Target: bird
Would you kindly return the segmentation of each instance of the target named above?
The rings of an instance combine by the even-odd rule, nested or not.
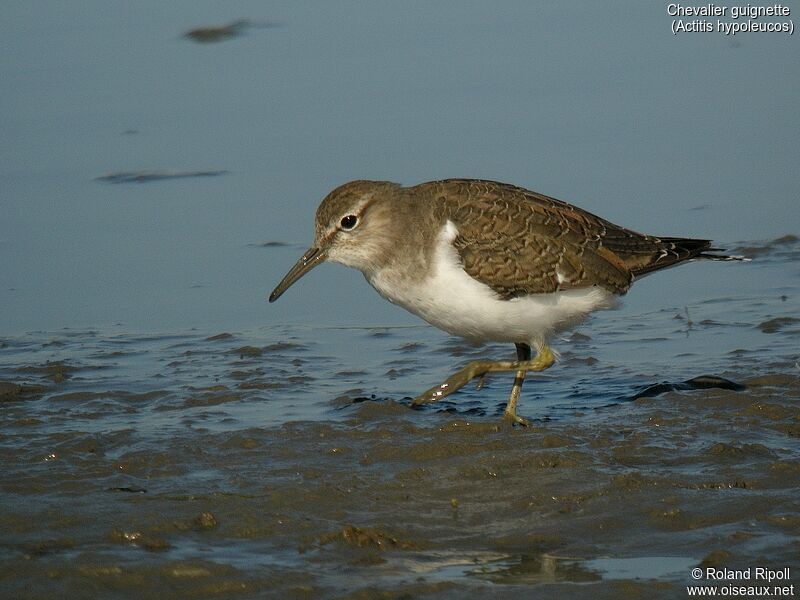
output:
[[[414,407],[443,399],[477,378],[479,387],[488,372],[514,372],[514,382],[503,414],[511,423],[526,426],[530,422],[516,412],[526,373],[544,371],[553,365],[557,356],[550,347],[552,337],[581,323],[592,311],[614,307],[637,278],[696,259],[722,261],[739,260],[743,257],[725,255],[707,239],[646,235],[627,229],[563,201],[515,185],[482,179],[444,179],[407,187],[388,181],[355,180],[337,187],[324,198],[316,211],[314,242],[270,293],[269,302],[274,302],[301,277],[327,260],[360,270],[370,285],[384,298],[450,334],[478,343],[493,342],[514,343],[517,360],[475,360],[412,400]]]

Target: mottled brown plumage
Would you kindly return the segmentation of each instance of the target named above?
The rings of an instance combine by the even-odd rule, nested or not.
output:
[[[635,277],[680,263],[698,256],[710,247],[710,240],[656,237],[631,231],[562,201],[518,187],[493,181],[452,179],[421,184],[408,189],[406,194],[437,203],[441,218],[452,220],[460,233],[454,242],[467,274],[493,288],[503,299],[598,285],[616,294],[625,294]]]

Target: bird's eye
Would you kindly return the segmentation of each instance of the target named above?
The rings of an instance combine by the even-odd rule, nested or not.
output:
[[[354,215],[347,215],[341,219],[340,223],[342,230],[352,230],[357,225],[358,221],[358,217]]]

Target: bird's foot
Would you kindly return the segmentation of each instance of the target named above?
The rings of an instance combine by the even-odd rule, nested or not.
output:
[[[435,402],[453,393],[464,386],[477,376],[481,378],[478,383],[480,387],[483,382],[483,376],[491,370],[491,365],[496,364],[489,361],[473,361],[449,377],[446,381],[439,385],[433,387],[415,398],[412,402],[413,406]]]
[[[476,383],[476,391],[477,391],[481,390],[484,386],[486,381],[487,374],[483,373],[485,374],[479,376]]]
[[[418,406],[435,402],[448,395],[445,391],[446,387],[446,384],[441,384],[440,386],[436,386],[419,395],[413,399],[411,406]]]
[[[463,387],[473,379],[480,378],[479,389],[483,382],[483,378],[486,374],[494,372],[521,371],[542,371],[550,367],[554,361],[554,357],[549,348],[544,347],[533,360],[521,361],[499,361],[481,360],[473,361],[452,375],[443,383],[433,387],[415,398],[412,402],[413,407],[438,401],[448,396]]]
[[[529,427],[531,422],[527,419],[516,414],[517,413],[506,410],[503,415],[503,419],[509,422],[512,426],[516,424],[523,427]]]

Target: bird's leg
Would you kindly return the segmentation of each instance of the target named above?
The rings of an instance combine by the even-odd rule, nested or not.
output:
[[[516,404],[525,374],[529,371],[543,371],[553,365],[555,359],[551,350],[545,344],[538,349],[537,355],[530,360],[530,347],[526,345],[520,345],[527,347],[527,351],[518,349],[518,358],[524,352],[528,359],[513,361],[498,361],[480,360],[471,362],[451,376],[443,383],[433,387],[414,399],[411,405],[418,405],[435,402],[455,392],[473,379],[491,372],[500,372],[513,371],[517,372],[515,382],[506,412],[515,421]]]
[[[517,423],[523,426],[528,426],[529,422],[525,419],[517,415],[516,408],[521,392],[522,387],[526,374],[526,370],[517,370],[513,385],[504,414],[504,418],[508,419],[513,423]],[[527,344],[515,343],[518,362],[526,362],[531,360],[531,347]]]

